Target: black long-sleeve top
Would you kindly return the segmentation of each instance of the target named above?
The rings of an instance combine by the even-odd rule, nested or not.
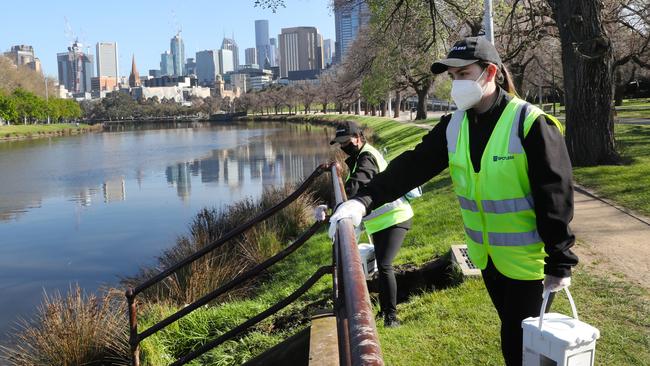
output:
[[[578,258],[570,249],[576,240],[568,225],[573,217],[573,201],[572,168],[563,137],[557,127],[542,114],[535,121],[522,143],[528,162],[528,174],[534,202],[538,232],[545,245],[545,250],[548,256],[545,260],[544,273],[560,277],[567,277],[571,275],[571,267],[577,264]],[[446,115],[422,140],[414,149],[403,153],[391,161],[386,170],[378,174],[368,183],[360,187],[354,198],[362,202],[369,211],[397,198],[413,188],[422,185],[448,167],[448,159],[446,129],[452,115]],[[480,171],[480,162],[487,143],[498,120],[512,96],[499,87],[499,93],[494,103],[488,111],[479,115],[471,109],[467,111],[469,123],[470,156],[476,172]]]
[[[363,152],[347,158],[345,162],[351,174],[345,183],[345,187],[346,195],[350,197],[355,196],[361,188],[365,187],[379,172],[379,166],[376,160],[372,154],[368,152]],[[412,220],[410,219],[395,225],[397,227],[409,229],[411,226]]]

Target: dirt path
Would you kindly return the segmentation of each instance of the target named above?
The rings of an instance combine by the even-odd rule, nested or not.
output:
[[[612,206],[610,202],[605,202],[589,192],[581,193],[579,188],[575,193],[575,214],[571,226],[578,240],[575,250],[580,259],[581,263],[596,273],[619,276],[650,291],[650,220],[637,214],[625,212],[626,210]]]

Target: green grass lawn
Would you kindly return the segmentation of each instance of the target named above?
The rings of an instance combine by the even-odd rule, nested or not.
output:
[[[468,279],[456,287],[421,293],[398,306],[402,327],[386,329],[378,323],[378,330],[386,365],[502,365],[499,343],[499,323],[481,279]],[[219,335],[287,295],[307,279],[318,267],[330,263],[331,245],[324,229],[301,248],[276,266],[251,298],[232,301],[197,311],[142,343],[145,365],[165,365],[185,351]],[[579,265],[574,272],[572,290],[581,319],[599,328],[601,332],[596,354],[596,365],[650,365],[650,297],[647,292],[616,279],[599,277]],[[409,231],[395,264],[413,263],[420,264],[447,253],[451,244],[463,242],[463,230],[457,202],[451,189],[449,175],[445,172],[425,185],[423,197],[413,202],[415,215],[413,228]],[[200,358],[194,365],[233,365],[242,363],[304,328],[306,324],[285,320],[309,304],[328,297],[332,280],[328,277],[322,280],[306,295],[276,316],[262,323],[244,337],[227,343]],[[373,129],[375,138],[380,148],[386,147],[388,159],[415,145],[426,132],[421,129],[381,118],[352,116],[327,116],[327,120],[355,119]],[[650,140],[650,129],[638,129],[632,126],[622,126],[618,136],[627,154],[636,155],[643,153],[643,159],[648,159],[647,147]],[[157,305],[148,308],[140,319],[141,330],[172,311],[169,306]],[[588,171],[594,184],[603,185],[598,175],[611,175],[603,171],[578,170],[576,176],[586,185]],[[559,296],[552,310],[570,315],[568,303],[563,296]],[[610,174],[616,176],[627,174],[628,170],[642,169],[644,162],[640,160],[627,167],[612,167],[621,171]],[[641,187],[640,175],[633,183]],[[619,181],[634,180],[629,176]]]
[[[625,165],[609,166],[600,166],[574,169],[574,176],[576,181],[585,186],[594,189],[599,195],[613,200],[626,207],[650,216],[650,190],[648,186],[650,182],[650,126],[616,125],[615,136],[619,149],[625,162]]]
[[[84,124],[79,124],[79,127],[75,124],[62,123],[60,124],[48,124],[50,125],[42,124],[20,125],[10,125],[0,126],[0,138],[6,138],[22,136],[32,136],[41,134],[58,133],[65,133],[77,130],[81,130],[89,128],[91,126]]]

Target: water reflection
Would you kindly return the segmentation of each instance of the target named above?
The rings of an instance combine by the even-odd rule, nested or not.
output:
[[[328,134],[323,130],[294,125],[255,124],[251,126],[226,126],[177,129],[125,131],[0,144],[0,294],[0,339],[17,315],[28,316],[40,300],[43,290],[66,290],[70,282],[78,282],[89,291],[105,283],[115,283],[117,276],[133,273],[173,243],[176,236],[183,234],[194,215],[203,207],[219,207],[247,197],[259,197],[264,188],[301,180],[329,157]]]

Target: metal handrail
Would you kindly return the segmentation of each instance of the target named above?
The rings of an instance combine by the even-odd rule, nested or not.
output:
[[[356,243],[356,237],[351,219],[342,219],[337,224],[337,231],[334,245],[337,252],[337,267],[340,277],[338,283],[338,296],[343,298],[343,307],[337,310],[347,321],[337,323],[345,329],[339,329],[339,334],[344,334],[344,339],[340,341],[341,356],[343,364],[350,364],[354,366],[367,365],[380,365],[384,364],[373,315],[369,295],[358,249]],[[336,206],[346,199],[343,183],[339,174],[340,168],[337,164],[332,164],[331,168]]]
[[[283,259],[300,247],[323,225],[323,221],[317,221],[304,233],[295,241],[290,245],[268,259],[236,277],[227,283],[221,286],[215,290],[205,295],[191,304],[186,306],[180,310],[157,323],[138,335],[138,341],[141,341],[198,308],[208,303],[219,296],[236,287],[242,283],[251,279],[274,264]]]
[[[333,289],[332,294],[337,320],[341,365],[383,365],[382,357],[366,284],[356,243],[354,229],[349,218],[337,222],[337,231],[332,251],[332,265],[321,268],[293,293],[261,313],[177,360],[171,365],[180,365],[188,362],[237,335],[293,302],[325,274],[331,273]],[[244,224],[234,229],[208,246],[177,263],[134,289],[130,287],[126,293],[129,308],[130,334],[129,342],[131,347],[133,366],[139,366],[139,343],[143,340],[196,309],[257,275],[293,252],[302,245],[322,226],[325,221],[317,222],[290,245],[273,256],[142,332],[138,335],[137,324],[137,310],[135,298],[138,294],[165,278],[181,267],[192,262],[285,207],[303,193],[319,174],[329,169],[332,174],[332,182],[336,206],[346,200],[343,182],[340,175],[340,166],[334,163],[320,165],[303,183],[299,188],[281,202]]]
[[[132,290],[132,296],[136,296],[143,291],[167,277],[183,266],[193,262],[208,253],[224,244],[233,238],[249,229],[256,224],[266,219],[290,204],[304,192],[315,179],[327,169],[328,164],[321,164],[295,191],[279,203],[263,212],[257,216],[227,233],[222,237],[163,271]]]
[[[332,266],[325,266],[319,268],[307,281],[290,295],[254,317],[249,319],[235,328],[225,333],[179,359],[169,366],[173,366],[182,365],[200,356],[206,352],[214,348],[233,337],[277,312],[290,304],[312,287],[323,275],[332,272]]]

